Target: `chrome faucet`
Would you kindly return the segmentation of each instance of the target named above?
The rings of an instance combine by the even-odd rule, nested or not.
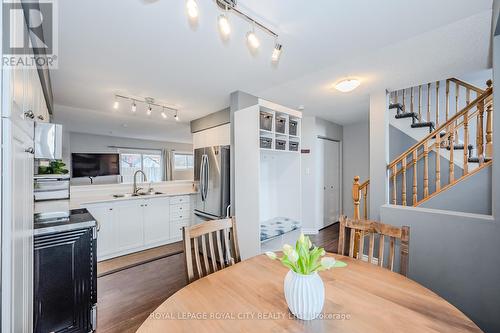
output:
[[[141,170],[137,170],[134,174],[133,190],[133,194],[137,194],[139,190],[144,189],[140,187],[137,187],[137,175],[138,173],[142,173],[144,177],[144,182],[147,182],[147,177],[145,173]]]

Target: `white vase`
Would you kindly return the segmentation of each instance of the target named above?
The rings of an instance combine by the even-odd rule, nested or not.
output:
[[[320,277],[316,272],[309,275],[304,275],[296,273],[290,270],[287,274],[284,281],[284,288],[285,298],[291,313],[295,315],[298,318],[304,320],[313,320],[321,313],[324,302],[324,285]]]

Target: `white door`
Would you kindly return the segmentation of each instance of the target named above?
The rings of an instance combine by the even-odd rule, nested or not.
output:
[[[119,203],[118,202],[113,205],[113,216],[115,233],[116,247],[117,252],[131,250],[135,248],[143,246],[144,242],[144,237],[143,216],[145,201],[143,200],[126,200],[125,202]]]
[[[97,250],[97,256],[98,260],[106,259],[105,257],[113,254],[116,250],[115,239],[116,239],[114,222],[113,213],[113,208],[109,206],[100,205],[98,206],[88,206],[86,207],[98,223],[99,229],[98,233]]]
[[[151,244],[163,242],[167,242],[170,238],[170,227],[169,223],[170,217],[170,198],[155,198],[146,200],[144,210],[144,236],[145,244]]]
[[[323,168],[322,186],[323,190],[323,228],[338,221],[340,214],[340,198],[341,194],[340,183],[340,143],[338,142],[326,139],[318,139],[320,142],[320,153],[322,154]]]

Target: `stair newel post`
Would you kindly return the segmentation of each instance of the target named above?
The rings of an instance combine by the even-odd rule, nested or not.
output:
[[[429,122],[431,121],[431,83],[428,83],[427,86],[427,114],[426,121]]]
[[[438,81],[436,81],[436,112],[435,123],[436,129],[439,125],[439,92],[440,82]]]
[[[424,180],[423,178],[424,183],[423,196],[425,199],[429,194],[429,178],[428,159],[428,141],[425,141],[423,146],[424,152]]]
[[[437,133],[436,136],[435,140],[436,154],[436,179],[435,177],[436,185],[436,192],[440,190],[441,186],[441,178],[440,167],[441,155],[440,157],[441,142],[440,133]]]
[[[412,163],[413,167],[413,197],[412,199],[413,205],[417,205],[416,204],[418,200],[417,179],[417,167],[418,151],[416,148],[413,152],[413,159]]]
[[[418,116],[419,122],[422,122],[422,91],[422,87],[423,86],[419,85],[418,94]]]
[[[354,208],[353,217],[356,221],[360,219],[360,210],[359,208],[360,204],[359,185],[359,176],[355,176],[352,188],[352,193]]]
[[[476,140],[477,148],[477,153],[479,161],[479,165],[482,166],[484,163],[484,139],[483,141],[484,133],[483,125],[484,121],[484,101],[482,101],[478,103],[477,129],[477,142]]]
[[[487,106],[486,113],[487,117],[486,124],[486,141],[485,158],[491,159],[492,157],[493,147],[492,138],[493,140],[493,135],[492,130],[493,132],[492,125],[492,114],[493,108],[492,104],[491,104]]]
[[[364,219],[368,219],[367,202],[368,187],[369,185],[367,184],[363,189],[363,200],[364,204],[363,208],[364,214]]]
[[[486,126],[486,146],[485,157],[489,159],[493,158],[492,157],[493,151],[493,145],[492,141],[493,137],[493,122],[492,124],[493,118],[492,120],[493,114],[493,106],[491,103],[487,106],[486,115],[487,113]],[[493,83],[492,80],[488,80],[486,84],[490,89]]]
[[[449,135],[449,140],[450,150],[449,158],[450,156],[449,163],[449,182],[450,184],[454,182],[454,148],[453,150],[454,144],[454,134],[455,130],[453,124],[450,124],[449,129],[448,127]]]
[[[407,156],[405,156],[402,161],[402,205],[405,206],[407,205],[407,181],[406,183]]]
[[[449,99],[450,81],[448,80],[446,80],[446,94],[445,99],[446,97],[445,104],[445,120],[448,121],[449,117]]]
[[[464,112],[463,121],[464,134],[463,143],[464,147],[463,152],[463,164],[464,162],[463,169],[463,173],[465,176],[468,172],[468,154],[469,136],[468,111]]]
[[[393,166],[392,171],[392,181],[393,185],[392,194],[392,204],[395,205],[397,204],[397,188],[396,184],[397,184],[396,180],[397,172],[397,163]]]

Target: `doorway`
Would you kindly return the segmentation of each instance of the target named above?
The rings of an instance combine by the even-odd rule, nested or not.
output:
[[[338,141],[322,137],[318,137],[320,164],[322,168],[322,173],[320,174],[321,180],[318,185],[321,186],[323,201],[323,223],[320,228],[326,227],[338,221],[340,216],[341,198],[341,143]]]

